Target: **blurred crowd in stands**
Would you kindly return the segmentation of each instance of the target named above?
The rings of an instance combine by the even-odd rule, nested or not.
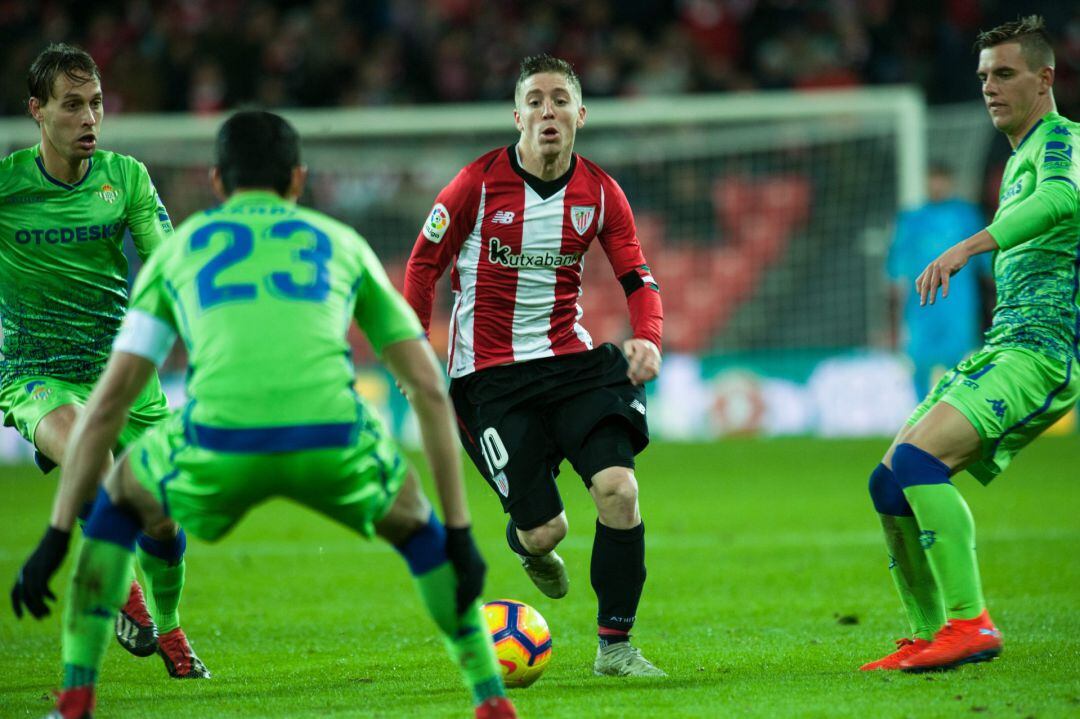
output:
[[[52,0],[0,0],[0,115],[25,113],[25,74],[29,63],[48,41],[68,41],[85,47],[103,70],[107,107],[112,112],[213,112],[252,102],[268,108],[384,105],[509,99],[521,56],[546,51],[572,60],[580,71],[587,97],[650,95],[759,89],[836,87],[911,82],[921,85],[932,103],[957,102],[979,97],[971,47],[977,31],[1030,12],[1042,12],[1056,41],[1059,109],[1075,117],[1080,106],[1080,3],[1057,0],[826,0],[498,0],[306,0],[127,0],[74,3]]]

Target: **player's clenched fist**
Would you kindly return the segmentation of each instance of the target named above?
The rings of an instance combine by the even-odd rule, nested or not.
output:
[[[654,343],[648,340],[636,338],[624,341],[623,350],[629,363],[628,378],[636,385],[640,385],[657,377],[659,373],[660,367],[662,361],[660,351]]]

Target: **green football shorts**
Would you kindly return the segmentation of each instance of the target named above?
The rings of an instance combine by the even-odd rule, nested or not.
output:
[[[25,377],[0,390],[0,410],[4,415],[4,425],[16,427],[22,436],[33,444],[37,426],[46,415],[64,405],[73,404],[83,408],[93,388],[93,383],[75,383],[47,377]],[[129,415],[128,421],[121,434],[117,445],[122,448],[130,444],[150,427],[167,417],[169,409],[156,372],[135,401]]]
[[[206,541],[216,541],[226,534],[252,507],[274,496],[292,499],[370,538],[374,531],[374,524],[388,512],[407,474],[408,465],[396,443],[373,413],[365,410],[338,446],[327,447],[337,425],[231,430],[208,430],[186,422],[182,411],[178,411],[134,442],[127,457],[135,478],[161,502],[167,514],[191,534]],[[256,446],[287,448],[305,444],[318,448],[277,451],[247,451]]]
[[[984,348],[945,374],[908,419],[907,425],[915,425],[937,402],[942,401],[957,409],[972,423],[982,440],[982,457],[965,469],[986,485],[1005,469],[1018,452],[1074,407],[1080,397],[1080,378],[1075,361],[1059,362],[1035,352],[1018,348]]]

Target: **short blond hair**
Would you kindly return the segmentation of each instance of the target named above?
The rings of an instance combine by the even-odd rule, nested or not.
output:
[[[572,90],[577,96],[577,101],[582,102],[582,89],[580,79],[570,62],[547,54],[541,54],[526,57],[521,61],[518,79],[516,83],[514,96],[515,104],[519,103],[522,85],[531,76],[543,73],[554,73],[563,75],[566,79]]]

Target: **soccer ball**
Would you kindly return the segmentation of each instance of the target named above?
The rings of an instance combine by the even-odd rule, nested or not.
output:
[[[503,679],[506,687],[517,688],[529,687],[542,675],[551,657],[552,637],[546,621],[536,609],[524,603],[512,600],[502,599],[483,604],[482,610],[494,643],[497,658],[503,670]]]

